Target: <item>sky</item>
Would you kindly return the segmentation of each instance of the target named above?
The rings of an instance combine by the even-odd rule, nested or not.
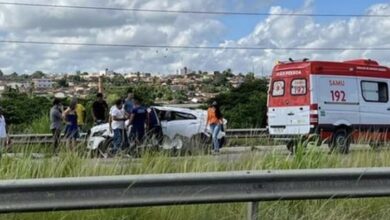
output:
[[[103,10],[90,10],[0,5],[0,41],[40,41],[70,43],[105,44],[160,45],[221,47],[213,50],[199,49],[146,48],[69,46],[65,45],[40,45],[0,43],[0,68],[6,75],[14,72],[28,74],[38,70],[48,73],[67,73],[79,71],[96,72],[108,69],[118,72],[149,72],[157,74],[171,74],[184,67],[194,70],[212,71],[230,69],[237,73],[255,72],[256,75],[269,75],[277,61],[292,58],[296,60],[301,59],[339,61],[364,58],[377,60],[382,65],[390,66],[390,11],[389,1],[367,0],[362,1],[350,0],[337,1],[333,0],[205,0],[68,0],[12,0],[8,2],[127,8],[198,11],[225,11],[259,13],[359,14],[372,15],[389,15],[388,17],[298,17],[273,15],[265,16],[190,14],[158,13]],[[249,50],[229,50],[222,47],[301,48],[361,48],[365,50],[344,50],[340,51],[314,50],[273,50],[269,49]],[[370,50],[370,48],[389,48],[386,50]]]

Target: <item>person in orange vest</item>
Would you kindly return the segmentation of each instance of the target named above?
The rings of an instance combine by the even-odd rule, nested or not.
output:
[[[210,106],[208,109],[207,114],[207,120],[206,127],[210,126],[212,137],[213,153],[219,153],[220,145],[218,138],[218,135],[221,130],[223,123],[223,117],[219,106],[215,100]]]

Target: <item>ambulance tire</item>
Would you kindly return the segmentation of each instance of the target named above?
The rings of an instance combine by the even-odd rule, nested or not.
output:
[[[332,151],[336,150],[341,153],[344,154],[348,154],[351,141],[349,134],[349,133],[346,128],[342,128],[338,129],[333,133],[331,141],[331,149]]]

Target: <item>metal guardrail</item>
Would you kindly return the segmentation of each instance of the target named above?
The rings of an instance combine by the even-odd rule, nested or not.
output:
[[[204,173],[172,174],[98,177],[18,180],[10,180],[0,181],[0,213],[73,210],[108,208],[135,207],[219,203],[227,203],[248,202],[248,219],[257,219],[258,215],[259,201],[350,198],[390,196],[390,168],[354,168],[350,169],[291,170]]]
[[[10,137],[13,143],[20,144],[42,144],[51,143],[52,141],[52,134],[11,134]],[[267,129],[263,128],[258,128],[260,129],[227,129],[226,132],[227,137],[232,138],[249,138],[262,137],[266,138],[269,137],[267,133]],[[82,133],[80,134],[81,138],[82,139],[86,137],[87,133]]]
[[[9,136],[13,144],[45,144],[52,143],[53,141],[53,135],[51,134],[11,134]],[[87,134],[88,133],[80,133],[80,138],[81,140],[86,138]],[[61,141],[66,141],[63,134],[62,135]]]
[[[230,138],[258,138],[262,137],[266,138],[269,137],[268,130],[265,128],[255,128],[253,129],[227,129],[226,132],[226,136]]]

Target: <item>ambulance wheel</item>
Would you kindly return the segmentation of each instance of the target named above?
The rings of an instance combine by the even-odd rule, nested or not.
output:
[[[331,149],[332,151],[336,150],[341,153],[344,154],[348,154],[351,140],[348,132],[345,128],[340,128],[333,133],[332,138],[330,143]]]

